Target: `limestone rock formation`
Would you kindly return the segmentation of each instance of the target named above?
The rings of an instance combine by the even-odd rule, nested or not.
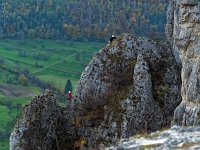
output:
[[[200,123],[200,65],[200,0],[173,0],[170,5],[169,10],[167,29],[168,37],[170,39],[175,51],[179,50],[181,60],[182,64],[182,88],[181,93],[183,101],[175,111],[174,120],[175,124],[184,125],[199,125]]]
[[[32,100],[30,104],[24,107],[24,112],[22,116],[15,126],[14,130],[10,137],[10,147],[9,145],[10,150],[47,150],[68,149],[72,149],[73,145],[72,141],[76,134],[71,121],[72,117],[73,111],[69,109],[67,110],[63,108],[56,106],[56,101],[53,93],[49,91],[44,94],[39,96],[35,96]]]
[[[79,82],[76,88],[76,100],[79,101],[82,108],[79,115],[77,115],[80,124],[78,124],[79,136],[86,140],[88,144],[94,146],[107,144],[115,142],[120,138],[127,137],[139,132],[150,132],[155,131],[164,127],[169,126],[175,109],[180,102],[180,74],[178,65],[173,57],[171,49],[169,45],[165,44],[161,46],[150,40],[143,40],[134,38],[131,34],[123,34],[116,39],[112,44],[100,50],[100,52],[96,53],[93,59],[83,73]]]
[[[94,148],[99,149],[106,145],[117,142],[119,138],[128,137],[140,132],[152,132],[165,127],[169,126],[175,109],[181,101],[180,92],[180,75],[179,68],[172,54],[171,48],[169,44],[157,45],[154,41],[138,39],[129,34],[123,34],[117,38],[114,42],[108,45],[95,54],[93,59],[84,71],[76,88],[74,103],[69,107],[64,109],[56,106],[54,97],[46,95],[33,99],[30,105],[26,106],[24,114],[15,127],[10,139],[10,144],[11,150],[30,147],[34,149],[38,147],[44,149],[56,149],[64,147],[80,147],[83,149],[90,149]]]
[[[105,149],[108,150],[117,150],[121,149],[126,150],[138,150],[142,149],[149,150],[157,150],[168,149],[166,150],[175,149],[184,149],[195,150],[200,149],[200,127],[185,127],[173,126],[172,128],[164,131],[160,131],[147,135],[138,135],[134,136],[129,139],[123,139],[116,145],[118,146],[113,146]]]
[[[74,103],[66,108],[57,107],[52,94],[47,94],[33,98],[32,102],[25,107],[24,114],[16,125],[14,130],[10,138],[10,150],[23,149],[48,149],[52,150],[57,149],[70,149],[74,148],[87,149],[103,149],[105,145],[117,142],[121,138],[126,138],[138,133],[146,133],[155,131],[165,127],[169,127],[174,115],[174,124],[185,125],[200,125],[200,54],[200,4],[199,0],[172,0],[168,10],[168,22],[166,28],[168,42],[159,46],[156,42],[150,40],[138,39],[129,34],[122,35],[95,54],[92,60],[83,72],[80,80],[77,85],[75,95]],[[172,128],[170,132],[181,134],[179,131],[185,130],[187,132],[199,130],[199,127],[186,129],[177,127],[178,128]],[[180,70],[180,64],[182,64],[182,90],[180,91],[181,87]],[[172,140],[169,138],[168,143],[173,142],[180,144],[176,139]],[[163,141],[158,149],[162,147],[167,144]],[[182,141],[189,140],[186,136]],[[169,135],[171,138],[175,134]],[[199,139],[199,133],[196,138]],[[180,105],[181,99],[182,94],[182,102]],[[165,137],[165,132],[162,137]]]
[[[45,95],[34,97],[30,105],[25,106],[23,115],[16,125],[14,130],[10,138],[10,149],[16,150],[19,149],[32,149],[36,148],[41,149],[43,146],[47,149],[51,149],[53,144],[51,143],[53,142],[52,133],[55,132],[53,126],[55,121],[53,115],[56,110],[56,107],[55,102],[53,98],[53,95],[47,94],[43,94]]]

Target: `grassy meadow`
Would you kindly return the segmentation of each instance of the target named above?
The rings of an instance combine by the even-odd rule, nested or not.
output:
[[[38,39],[29,39],[27,40],[0,40],[0,63],[4,65],[9,68],[13,68],[28,69],[31,74],[33,74],[41,80],[45,82],[53,83],[58,89],[63,89],[68,79],[72,82],[74,89],[76,84],[79,79],[82,72],[91,59],[93,54],[105,45],[101,43],[91,42],[84,42],[62,41],[58,40],[58,41]],[[19,97],[11,97],[7,96],[0,92],[0,150],[8,150],[8,138],[10,134],[17,119],[21,112],[21,107],[16,106],[23,106],[29,102],[32,97],[17,96]],[[16,76],[0,68],[0,85],[7,83],[12,84],[19,84],[14,80],[18,80]],[[29,84],[25,87],[29,90],[34,94],[38,94],[41,92],[40,88],[33,85]]]
[[[6,63],[12,66],[18,65],[22,68],[26,68],[33,74],[34,74],[42,80],[52,82],[59,86],[64,86],[67,79],[70,79],[73,83],[75,85],[80,76],[81,73],[91,58],[94,52],[100,49],[103,45],[102,43],[88,42],[83,42],[61,41],[56,41],[36,39],[37,40],[25,40],[21,41],[13,40],[6,40],[0,41],[0,58],[4,59]],[[39,56],[43,56],[45,58],[39,58]]]

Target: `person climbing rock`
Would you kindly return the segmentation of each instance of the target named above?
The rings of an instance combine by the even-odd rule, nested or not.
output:
[[[110,39],[110,43],[112,43],[113,40],[116,39],[115,35],[112,35]]]
[[[67,97],[68,100],[71,100],[72,98],[72,93],[73,92],[69,91]]]

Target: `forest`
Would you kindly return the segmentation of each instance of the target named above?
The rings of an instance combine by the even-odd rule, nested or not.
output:
[[[64,39],[78,41],[104,41],[108,39],[111,34],[119,34],[125,32],[130,32],[138,36],[153,36],[151,37],[159,36],[161,37],[164,33],[164,28],[166,21],[166,11],[169,0],[22,0],[0,0],[0,39],[6,39],[4,38],[15,39],[33,38],[56,39]]]

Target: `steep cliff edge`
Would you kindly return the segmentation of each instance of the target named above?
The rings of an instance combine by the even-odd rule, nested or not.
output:
[[[181,125],[200,125],[200,0],[173,0],[171,3],[169,8],[167,30],[169,40],[170,39],[175,51],[179,51],[182,64],[182,71],[181,75],[182,79],[182,88],[181,93],[183,101],[176,110],[174,116],[174,123]]]

